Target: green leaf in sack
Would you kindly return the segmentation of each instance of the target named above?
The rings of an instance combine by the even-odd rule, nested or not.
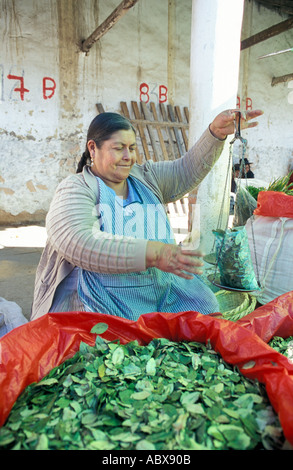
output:
[[[200,396],[200,393],[196,391],[194,392],[184,392],[181,397],[180,401],[183,406],[185,405],[192,404],[196,403],[198,400]]]
[[[149,397],[152,394],[149,391],[145,390],[144,391],[138,392],[133,393],[131,396],[134,400],[143,400]]]
[[[147,362],[146,367],[146,371],[147,375],[155,376],[156,372],[156,362],[154,358],[150,358]]]
[[[154,444],[146,439],[144,439],[137,442],[136,446],[136,450],[156,450],[156,448]]]
[[[91,425],[96,422],[98,417],[97,414],[90,411],[88,412],[84,412],[81,416],[81,423],[84,425]]]
[[[88,449],[91,450],[111,450],[115,449],[116,445],[115,443],[112,443],[107,439],[103,440],[95,440],[90,442],[88,446]]]
[[[60,397],[55,403],[55,405],[59,406],[60,408],[64,408],[68,407],[70,403],[70,399],[69,399],[65,397]]]
[[[54,378],[47,378],[49,379],[44,379],[35,385],[35,386],[39,387],[44,386],[49,386],[53,385],[58,384],[58,380]]]
[[[11,433],[9,429],[6,429],[2,428],[0,435],[0,447],[4,447],[7,446],[15,441],[15,438],[12,432]]]
[[[118,365],[122,364],[124,360],[125,355],[124,352],[123,348],[120,346],[114,350],[114,351],[112,355],[112,363],[117,366]]]
[[[256,363],[256,362],[252,360],[250,361],[249,361],[242,366],[241,369],[250,369],[254,367],[255,367]]]
[[[249,437],[243,430],[241,427],[229,425],[222,425],[227,427],[229,428],[224,431],[224,435],[228,442],[228,446],[233,449],[238,450],[245,450],[249,449],[251,441]]]
[[[48,438],[46,434],[41,434],[39,437],[38,442],[36,446],[36,450],[49,450],[49,443]]]
[[[105,323],[101,322],[93,326],[90,332],[96,334],[102,334],[107,331],[108,327],[109,326]]]
[[[126,389],[119,392],[119,397],[122,403],[126,405],[131,405],[132,401],[132,399],[131,397],[133,393],[133,390],[129,389]]]
[[[136,365],[137,364],[129,363],[131,364],[127,364],[123,369],[123,373],[127,376],[129,377],[134,376],[134,377],[140,374],[141,374],[141,368]]]
[[[103,378],[105,376],[106,372],[106,368],[104,364],[100,364],[98,367],[98,373],[100,378]]]

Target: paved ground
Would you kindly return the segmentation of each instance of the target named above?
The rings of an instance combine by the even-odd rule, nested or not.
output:
[[[36,270],[46,238],[45,227],[35,226],[25,227],[0,227],[0,297],[10,301],[14,301],[21,307],[23,315],[29,319],[33,294],[35,274]]]

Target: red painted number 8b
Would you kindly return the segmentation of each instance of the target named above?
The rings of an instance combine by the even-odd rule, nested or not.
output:
[[[140,101],[146,103],[150,102],[150,95],[152,92],[150,93],[149,85],[146,83],[142,83],[140,86]],[[167,97],[168,91],[167,87],[163,85],[159,85],[159,103],[163,103],[167,101]],[[158,96],[157,93],[153,93],[157,96]]]

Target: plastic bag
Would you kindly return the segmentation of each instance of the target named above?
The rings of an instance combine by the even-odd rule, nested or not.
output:
[[[250,331],[257,334],[261,339],[267,343],[275,336],[286,338],[293,336],[293,290],[282,295],[270,302],[258,308],[253,312],[236,321],[239,325],[244,327]]]
[[[293,218],[293,195],[288,195],[282,192],[272,191],[261,191],[258,195],[257,203],[257,207],[254,212],[255,215],[259,215],[273,217],[284,217]]]
[[[24,324],[28,321],[23,315],[21,307],[16,303],[12,301],[9,301],[5,299],[0,297],[0,338],[15,328]]]
[[[0,425],[3,425],[15,401],[26,386],[33,382],[38,381],[52,369],[77,352],[81,341],[93,345],[96,335],[90,333],[92,327],[99,322],[108,323],[108,329],[102,336],[107,340],[118,340],[124,344],[135,339],[142,345],[147,344],[154,338],[164,337],[174,341],[197,341],[206,344],[209,340],[214,350],[218,352],[226,362],[238,366],[241,372],[250,379],[256,379],[265,384],[270,401],[278,415],[286,438],[293,445],[293,366],[288,359],[271,348],[254,333],[236,323],[191,311],[176,313],[152,313],[142,315],[136,322],[105,314],[78,312],[66,313],[51,313],[28,323],[6,335],[0,341],[1,360],[0,365]]]
[[[254,198],[249,192],[246,188],[239,186],[237,190],[234,211],[233,227],[237,227],[244,226],[246,222],[252,215],[257,206],[257,202]]]
[[[214,230],[213,232],[215,236],[216,244],[216,254],[218,267],[220,274],[220,281],[222,286],[247,290],[257,290],[259,287],[256,279],[252,262],[249,244],[245,227],[238,227],[233,229],[221,230]]]

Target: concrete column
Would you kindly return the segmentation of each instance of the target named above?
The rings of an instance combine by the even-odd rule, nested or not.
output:
[[[193,0],[192,9],[192,15],[190,83],[190,119],[189,146],[193,145],[216,115],[228,108],[235,108],[237,99],[241,34],[244,0]],[[228,221],[229,212],[230,186],[231,182],[230,178],[231,168],[228,169],[229,153],[229,144],[233,136],[226,141],[224,150],[219,160],[212,170],[199,187],[196,200],[197,204],[196,209],[200,214],[200,231],[206,253],[210,252],[213,246],[214,238],[212,230],[217,228],[223,197],[226,175],[229,170],[228,195],[225,199],[225,204],[223,216],[223,229]]]
[[[169,104],[174,105],[175,85],[175,79],[174,68],[175,64],[176,36],[176,7],[175,0],[168,0],[168,60],[167,64],[168,76],[168,98]]]

